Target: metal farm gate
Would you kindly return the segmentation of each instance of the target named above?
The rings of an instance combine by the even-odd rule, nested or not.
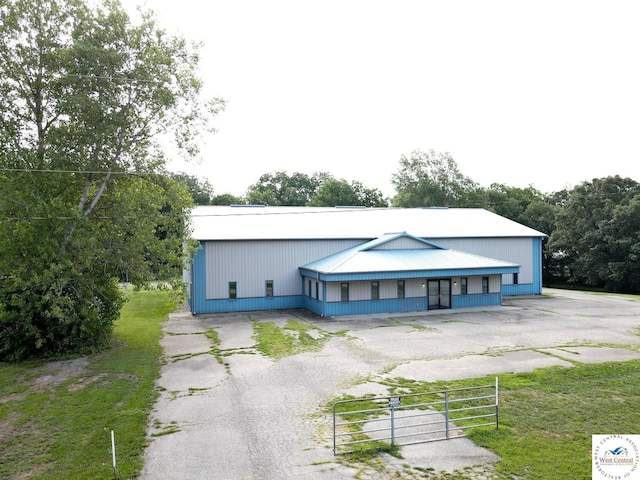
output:
[[[353,452],[357,449],[375,448],[386,442],[396,446],[409,445],[463,437],[468,429],[485,426],[494,426],[498,429],[498,379],[496,376],[495,385],[490,385],[406,395],[352,399],[336,402],[333,407],[333,455]]]

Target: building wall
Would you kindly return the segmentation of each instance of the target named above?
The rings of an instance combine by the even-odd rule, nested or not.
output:
[[[464,239],[439,239],[435,242],[444,247],[510,262],[515,263],[521,266],[518,276],[518,285],[513,285],[513,274],[502,275],[503,295],[507,296],[514,295],[540,295],[542,291],[542,238],[522,237],[524,238],[490,238],[476,239],[472,238]]]
[[[405,281],[405,298],[397,298],[397,280],[383,280],[379,282],[379,299],[375,300],[371,299],[371,281],[331,282],[320,282],[320,292],[326,289],[326,301],[312,297],[305,297],[303,307],[324,316],[340,316],[345,315],[419,311],[428,311],[427,290],[422,285],[428,279],[410,279]],[[482,293],[482,275],[465,277],[468,281],[468,288],[466,296],[461,294],[460,285],[460,277],[452,277],[451,308],[457,308],[489,306],[501,305],[502,299],[500,275],[489,275],[489,293]],[[341,302],[341,283],[349,283],[349,302]],[[305,278],[305,284],[310,279]]]
[[[195,255],[191,271],[189,290],[191,310],[196,313],[294,308],[308,308],[315,312],[321,305],[340,304],[340,286],[326,285],[316,279],[301,278],[297,267],[363,243],[366,239],[345,240],[227,241],[205,242],[202,249]],[[500,304],[503,295],[541,294],[542,262],[542,241],[538,238],[502,238],[498,239],[437,239],[435,243],[449,248],[516,263],[521,265],[518,285],[511,285],[512,275],[492,276],[490,282],[490,295],[481,294],[481,278],[468,277],[468,296],[460,296],[459,277],[452,276],[452,298],[452,308]],[[414,299],[424,300],[426,310],[426,294],[423,295],[422,278],[406,279],[405,288],[406,299],[397,299],[397,280],[380,280],[380,301],[376,302],[381,311],[407,311],[424,309]],[[334,305],[335,311],[350,310],[364,310],[375,307],[360,304],[370,303],[370,281],[362,281],[349,287],[354,306],[340,308]],[[265,298],[265,283],[268,279],[273,281],[274,297]],[[238,299],[229,299],[229,282],[236,282]],[[318,297],[316,298],[316,284],[318,282]],[[324,302],[325,287],[327,296]]]
[[[438,239],[437,243],[443,247],[517,264],[521,266],[519,276],[519,283],[527,284],[533,282],[533,269],[531,251],[531,237],[524,238],[486,238],[478,239],[474,238],[456,239]],[[503,283],[511,283],[511,279],[504,278]]]
[[[229,282],[236,282],[239,298],[261,297],[265,296],[265,282],[271,279],[274,283],[274,296],[302,295],[302,289],[297,267],[362,243],[364,240],[304,240],[266,241],[227,241],[205,242],[204,247],[206,255],[206,299],[219,299],[228,298]]]

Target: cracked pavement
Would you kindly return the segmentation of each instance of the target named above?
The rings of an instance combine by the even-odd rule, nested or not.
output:
[[[490,374],[527,371],[542,367],[640,358],[640,301],[628,297],[546,289],[542,297],[505,298],[502,307],[346,317],[324,318],[305,311],[266,311],[195,316],[183,311],[170,315],[162,342],[166,358],[158,383],[161,393],[152,415],[142,480],[189,479],[352,479],[357,471],[336,461],[332,450],[331,416],[325,413],[331,399],[343,394],[361,396],[366,394],[387,395],[386,388],[375,380],[397,377],[425,381],[481,377]],[[384,455],[389,471],[401,470],[403,464],[446,471],[477,465],[490,465],[498,457],[464,438],[402,447],[403,460]],[[312,323],[320,334],[335,334],[346,329],[347,335],[331,335],[322,349],[273,360],[255,350],[253,321],[271,321],[282,327],[291,319]],[[220,343],[216,348],[205,332],[214,328]]]

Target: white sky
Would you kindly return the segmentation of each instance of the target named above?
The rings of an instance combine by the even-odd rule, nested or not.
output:
[[[241,194],[264,173],[279,171],[312,173],[320,170],[382,190],[385,195],[395,194],[390,181],[401,157],[417,149],[451,152],[462,173],[484,186],[497,182],[520,188],[530,185],[549,193],[595,178],[618,174],[640,180],[640,2],[611,0],[462,1],[402,0],[146,0],[146,5],[158,13],[161,25],[190,39],[203,41],[202,72],[207,95],[225,97],[229,107],[215,120],[219,133],[206,137],[199,165],[172,163],[171,167],[209,180],[217,193]],[[138,4],[143,0],[122,0],[126,6]]]

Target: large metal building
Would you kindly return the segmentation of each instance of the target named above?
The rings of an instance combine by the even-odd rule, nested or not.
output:
[[[193,314],[274,309],[305,308],[324,316],[382,313],[499,305],[505,295],[541,295],[542,285],[542,241],[545,234],[482,209],[423,208],[419,209],[338,207],[334,208],[233,206],[229,207],[195,207],[192,213],[193,236],[201,245],[184,277],[188,285],[190,307]]]

